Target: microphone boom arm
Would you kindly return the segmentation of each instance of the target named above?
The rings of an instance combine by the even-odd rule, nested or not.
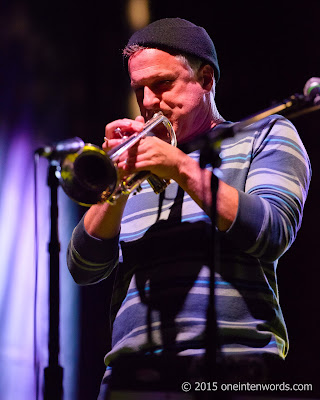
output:
[[[228,137],[232,137],[238,132],[250,125],[276,113],[280,113],[289,119],[295,118],[304,114],[319,110],[320,108],[320,78],[310,78],[307,82],[304,88],[304,94],[295,94],[274,105],[259,112],[243,119],[238,122],[229,124],[220,124],[206,134],[188,143],[178,146],[183,151],[188,153],[199,149],[201,150],[208,146],[208,144],[215,148],[220,141]]]

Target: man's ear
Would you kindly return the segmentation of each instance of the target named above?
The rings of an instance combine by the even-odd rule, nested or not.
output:
[[[211,89],[213,84],[214,76],[214,70],[212,66],[208,64],[204,64],[206,65],[201,66],[198,72],[198,75],[199,81],[204,89],[208,91],[208,93]]]

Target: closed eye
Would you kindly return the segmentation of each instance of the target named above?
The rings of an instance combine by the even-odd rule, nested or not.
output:
[[[166,79],[168,80],[160,80],[152,84],[151,88],[154,92],[165,91],[170,90],[172,86],[174,81],[172,80]]]
[[[150,85],[148,86],[151,91],[156,94],[170,90],[173,84],[174,80],[168,79],[166,80],[161,80],[154,82]],[[145,86],[133,86],[132,88],[137,96],[143,96]]]

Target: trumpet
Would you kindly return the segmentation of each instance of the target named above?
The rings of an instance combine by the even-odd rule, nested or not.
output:
[[[175,133],[169,120],[164,116],[162,112],[158,112],[146,123],[143,130],[139,133],[135,133],[128,137],[124,138],[123,142],[106,153],[98,146],[88,143],[83,145],[78,152],[67,154],[65,158],[61,161],[57,174],[61,186],[67,195],[78,204],[85,206],[90,206],[94,204],[106,202],[114,204],[121,194],[127,194],[140,191],[142,182],[147,180],[156,194],[162,192],[168,185],[171,181],[160,178],[149,171],[141,171],[137,173],[126,176],[120,180],[117,164],[119,157],[127,150],[133,146],[140,140],[148,136],[155,136],[169,143],[173,146],[177,146],[177,141]]]

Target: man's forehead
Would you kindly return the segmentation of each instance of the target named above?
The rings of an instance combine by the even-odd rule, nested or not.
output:
[[[164,51],[156,49],[144,49],[135,54],[131,56],[128,62],[128,67],[130,76],[132,81],[143,79],[149,77],[164,76],[170,74],[177,74],[181,71],[186,68],[185,64],[174,56]]]
[[[175,77],[179,74],[178,73],[170,68],[166,69],[161,69],[155,66],[156,67],[147,67],[137,70],[133,70],[130,74],[131,84],[133,85],[139,83],[139,84],[145,82],[157,79],[166,79]]]

